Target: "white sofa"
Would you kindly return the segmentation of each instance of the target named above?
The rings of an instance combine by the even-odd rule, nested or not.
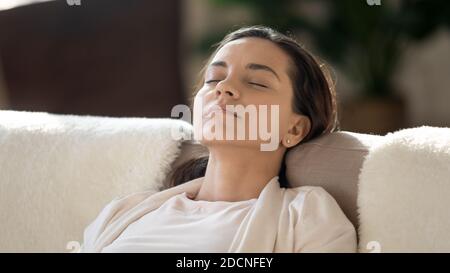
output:
[[[83,228],[92,221],[103,206],[115,197],[142,190],[161,190],[169,171],[192,156],[207,153],[205,148],[193,142],[173,139],[173,131],[182,128],[185,133],[192,131],[190,124],[174,119],[119,118],[61,115],[34,112],[0,111],[0,252],[73,252],[82,241]],[[310,185],[323,187],[334,196],[346,214],[358,229],[361,252],[396,252],[400,251],[429,252],[450,252],[450,214],[447,210],[450,196],[450,128],[422,127],[404,130],[383,136],[338,132],[326,135],[299,146],[289,152],[286,159],[288,178],[292,186]]]

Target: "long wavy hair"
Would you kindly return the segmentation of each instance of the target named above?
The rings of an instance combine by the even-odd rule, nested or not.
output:
[[[199,90],[203,84],[206,69],[218,51],[229,42],[244,38],[248,38],[252,37],[264,39],[272,42],[286,53],[291,60],[291,64],[289,70],[289,75],[293,88],[294,94],[292,104],[292,108],[295,113],[306,116],[311,120],[311,128],[309,132],[305,137],[298,145],[300,145],[321,135],[339,130],[335,85],[332,79],[328,66],[303,48],[304,47],[292,37],[281,33],[271,28],[263,26],[252,26],[240,28],[234,31],[225,36],[224,39],[215,45],[215,50],[210,57],[200,72],[200,79],[195,90]],[[209,157],[208,155],[196,155],[171,171],[167,180],[165,188],[172,187],[205,175]],[[285,158],[288,151],[294,147],[287,149],[284,155],[279,173],[279,182],[281,187],[290,187],[286,177],[286,171]]]

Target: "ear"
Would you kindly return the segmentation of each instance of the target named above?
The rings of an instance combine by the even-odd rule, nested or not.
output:
[[[292,118],[291,123],[288,132],[283,138],[282,140],[282,144],[287,148],[293,147],[294,146],[301,142],[306,136],[309,132],[311,128],[311,123],[310,119],[306,116],[302,115],[296,115]]]

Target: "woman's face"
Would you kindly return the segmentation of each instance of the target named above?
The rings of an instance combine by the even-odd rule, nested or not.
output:
[[[275,150],[288,131],[291,125],[297,121],[299,116],[292,111],[293,89],[288,73],[290,62],[289,57],[278,46],[271,42],[260,38],[243,38],[228,43],[218,51],[205,71],[203,85],[196,95],[194,102],[194,124],[195,138],[207,146],[217,144],[229,144],[242,145],[250,147],[256,146],[260,148],[262,143],[276,142]],[[237,105],[243,107],[232,112],[222,110]],[[238,130],[244,128],[244,139],[238,134]],[[216,132],[215,139],[207,138],[206,135]],[[222,135],[223,140],[217,139],[218,133]],[[278,107],[278,112],[272,107]],[[223,123],[217,123],[219,118]],[[271,140],[267,139],[269,134]],[[266,106],[266,111],[262,108]]]

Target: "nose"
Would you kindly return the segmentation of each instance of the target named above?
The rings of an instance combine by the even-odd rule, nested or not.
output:
[[[230,98],[234,99],[238,99],[240,95],[239,93],[229,82],[225,81],[221,81],[216,85],[216,89],[215,93],[217,98],[220,99],[220,97],[226,97],[223,99],[230,99]]]

